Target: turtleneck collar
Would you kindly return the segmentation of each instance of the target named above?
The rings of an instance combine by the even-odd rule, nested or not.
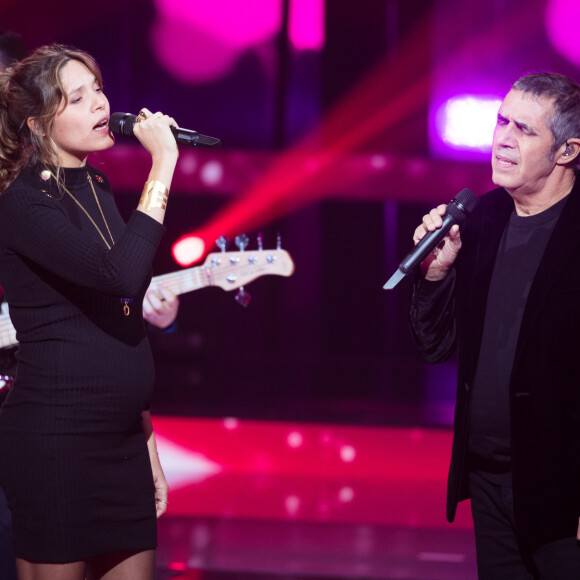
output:
[[[58,174],[58,176],[65,187],[70,190],[80,189],[86,186],[88,182],[87,177],[88,174],[94,175],[94,169],[91,173],[91,168],[88,164],[78,168],[61,168]],[[42,166],[36,166],[35,170],[38,174],[40,178],[46,185],[49,181],[54,182],[54,178],[50,175],[57,177],[57,172],[55,168]]]
[[[48,167],[42,164],[36,164],[27,167],[22,171],[19,177],[29,184],[53,197],[60,198],[55,179],[49,175],[57,176],[55,167]],[[108,189],[104,176],[88,163],[85,166],[77,168],[61,168],[59,174],[63,185],[70,191],[79,190],[88,186],[87,174],[91,176],[95,182],[106,189]]]

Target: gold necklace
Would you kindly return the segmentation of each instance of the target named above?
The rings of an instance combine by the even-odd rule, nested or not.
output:
[[[84,213],[93,225],[101,237],[108,249],[111,250],[111,246],[94,220],[86,209],[66,187],[61,182],[60,187],[65,191]],[[87,172],[87,177],[96,202],[112,243],[113,246],[115,242],[102,209],[91,178],[90,173]],[[123,312],[124,316],[130,316],[130,308],[129,304],[134,300],[131,298],[121,298],[121,302],[123,305]],[[56,178],[52,172],[48,171],[49,175],[56,180]]]
[[[60,186],[72,199],[84,213],[93,225],[101,237],[108,249],[110,250],[112,246],[108,242],[100,229],[89,213],[85,208],[67,188],[61,182]],[[87,173],[87,177],[96,202],[112,243],[114,245],[115,242],[105,217],[93,184],[92,179],[89,173]],[[56,178],[53,173],[49,171],[50,176],[56,180]]]

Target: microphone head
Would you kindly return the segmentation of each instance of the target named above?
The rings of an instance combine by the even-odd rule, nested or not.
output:
[[[109,130],[115,134],[129,137],[133,137],[133,129],[137,117],[138,116],[126,113],[112,113],[109,119]]]
[[[448,205],[446,211],[453,219],[454,223],[460,224],[464,221],[468,214],[472,212],[475,208],[479,200],[477,196],[468,188],[464,188],[454,197]]]
[[[477,196],[468,188],[464,188],[458,193],[452,201],[457,205],[462,207],[466,213],[471,213],[476,206],[479,200]]]

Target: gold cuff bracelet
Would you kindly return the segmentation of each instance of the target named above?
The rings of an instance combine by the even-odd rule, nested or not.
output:
[[[156,180],[151,180],[146,183],[143,190],[139,203],[139,207],[145,211],[150,211],[151,209],[158,208],[165,210],[168,198],[169,190],[164,184]]]

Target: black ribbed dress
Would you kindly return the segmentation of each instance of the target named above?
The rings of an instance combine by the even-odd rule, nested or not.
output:
[[[151,468],[140,414],[147,407],[154,383],[154,367],[142,317],[142,299],[151,278],[151,263],[165,228],[142,212],[134,211],[126,225],[119,214],[105,176],[90,167],[63,170],[66,186],[88,212],[108,240],[109,236],[86,176],[89,172],[115,242],[110,251],[89,218],[67,194],[58,193],[54,179],[42,180],[40,167],[25,169],[0,197],[0,278],[19,340],[17,381],[0,411],[0,484],[6,493],[12,513],[15,552],[18,557],[35,562],[70,562],[113,551],[153,549],[157,544],[154,490]],[[132,298],[129,316],[124,316],[122,298]]]

